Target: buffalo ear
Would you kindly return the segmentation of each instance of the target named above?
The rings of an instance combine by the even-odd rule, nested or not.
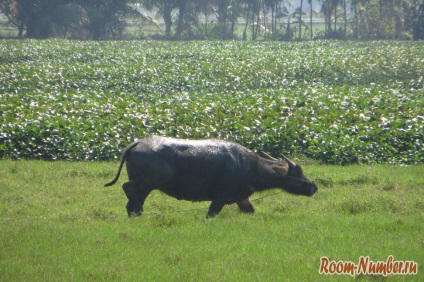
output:
[[[289,169],[283,166],[275,166],[274,168],[273,166],[273,170],[280,176],[283,176],[287,174],[287,170]]]

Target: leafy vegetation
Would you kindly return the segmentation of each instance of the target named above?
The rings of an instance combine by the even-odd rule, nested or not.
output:
[[[282,193],[258,200],[275,192],[255,194],[252,198],[256,209],[256,215],[240,214],[236,205],[226,206],[216,218],[205,220],[208,202],[195,203],[178,201],[155,190],[147,199],[142,217],[127,219],[125,207],[126,198],[119,186],[126,180],[122,176],[117,185],[109,188],[101,187],[116,174],[117,163],[89,162],[56,162],[0,160],[0,167],[0,276],[3,281],[23,281],[31,277],[31,281],[126,281],[131,280],[154,281],[201,281],[205,280],[218,281],[337,281],[349,279],[346,275],[319,275],[320,256],[326,256],[336,261],[342,260],[357,263],[360,256],[369,256],[372,261],[385,261],[390,254],[397,260],[415,261],[418,265],[418,275],[369,276],[356,276],[356,280],[422,281],[424,275],[421,268],[424,263],[422,248],[424,237],[423,213],[424,205],[424,183],[423,166],[394,167],[386,165],[364,166],[342,166],[304,165],[304,172],[319,185],[319,192],[311,198]],[[195,208],[203,209],[180,212]]]
[[[282,153],[293,156],[303,155],[328,163],[346,164],[353,163],[424,163],[424,97],[423,93],[424,67],[424,50],[422,42],[342,42],[320,41],[300,43],[250,42],[160,42],[155,41],[105,42],[82,42],[59,40],[38,41],[28,40],[1,40],[0,45],[0,158],[15,158],[57,160],[109,160],[118,159],[123,148],[135,138],[155,134],[185,138],[224,138],[239,142],[253,150],[264,150],[277,157]]]

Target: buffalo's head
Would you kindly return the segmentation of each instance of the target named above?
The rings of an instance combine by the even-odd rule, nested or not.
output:
[[[301,166],[295,163],[285,156],[283,155],[284,160],[278,160],[262,152],[261,152],[264,157],[268,159],[272,160],[278,163],[278,165],[273,167],[273,170],[278,174],[280,181],[280,187],[290,193],[301,195],[311,196],[315,194],[318,189],[315,183],[307,178],[304,174]]]

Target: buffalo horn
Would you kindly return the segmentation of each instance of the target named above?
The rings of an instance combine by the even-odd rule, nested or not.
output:
[[[276,162],[280,161],[272,157],[266,153],[262,151],[260,151],[260,153],[264,158],[274,161],[278,161]]]
[[[284,155],[282,155],[283,157],[288,163],[290,167],[295,167],[296,165],[296,164]]]

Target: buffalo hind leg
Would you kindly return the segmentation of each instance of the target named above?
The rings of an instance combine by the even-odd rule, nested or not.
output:
[[[254,213],[255,211],[253,206],[249,200],[249,198],[245,198],[237,202],[237,204],[242,213]]]
[[[138,196],[137,189],[138,188],[137,184],[131,181],[130,181],[123,184],[122,187],[128,199],[128,203],[127,203],[126,207],[128,214],[128,216],[136,215],[137,216],[141,215],[142,208],[142,204]]]
[[[138,201],[140,202],[141,212],[143,212],[143,207],[145,200],[149,194],[150,194],[151,190],[146,190],[142,189],[138,191]]]

